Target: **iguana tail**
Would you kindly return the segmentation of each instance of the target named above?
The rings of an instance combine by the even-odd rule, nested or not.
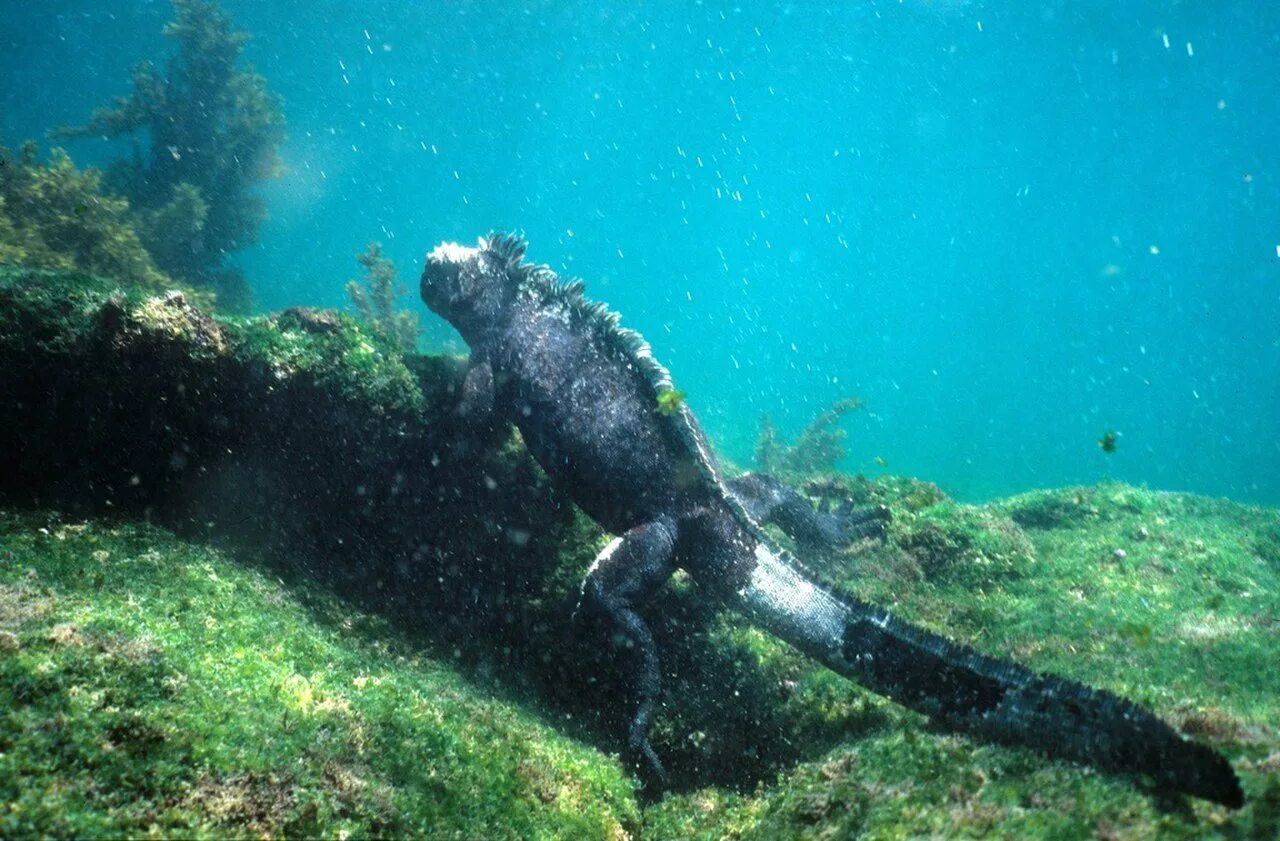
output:
[[[1238,808],[1243,804],[1243,791],[1231,765],[1211,748],[1181,736],[1153,713],[1125,699],[1061,677],[1036,673],[1015,664],[993,658],[897,619],[888,612],[860,602],[836,599],[762,544],[756,550],[756,564],[749,583],[739,592],[744,606],[765,627],[840,674],[948,726],[1001,743],[1028,746],[1049,755],[1085,763],[1107,770],[1150,775],[1160,788],[1176,790]]]

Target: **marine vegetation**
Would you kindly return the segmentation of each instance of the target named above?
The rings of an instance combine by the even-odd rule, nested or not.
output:
[[[673,388],[659,390],[656,397],[657,411],[662,414],[669,416],[676,414],[685,401],[686,396],[684,392]]]
[[[78,170],[63,149],[53,149],[47,162],[40,162],[35,142],[27,142],[17,154],[0,146],[0,262],[49,269],[72,269],[115,277],[155,291],[178,285],[161,271],[141,242],[127,200],[103,193],[101,172],[95,169]]]
[[[566,626],[591,559],[610,541],[535,467],[519,436],[482,435],[460,415],[465,369],[451,357],[405,356],[365,325],[339,313],[304,309],[249,319],[211,317],[185,299],[82,274],[0,268],[0,618],[0,836],[406,836],[765,839],[784,837],[1276,838],[1280,820],[1280,672],[1257,667],[1275,654],[1280,612],[1280,512],[1117,484],[1037,492],[982,506],[960,505],[929,484],[902,477],[809,477],[816,492],[894,510],[883,539],[831,557],[822,575],[841,596],[891,604],[909,621],[1130,698],[1230,757],[1248,795],[1244,809],[1175,798],[1146,782],[948,734],[907,709],[843,679],[760,630],[735,610],[719,610],[678,573],[649,621],[670,673],[650,737],[671,778],[666,798],[642,805],[614,753],[628,716],[609,647]]]
[[[421,656],[380,619],[357,610],[303,581],[287,585],[265,571],[235,563],[220,551],[183,541],[153,527],[0,510],[0,755],[0,837],[190,837],[194,835],[277,837],[619,837],[638,813],[621,769],[516,706],[465,680],[456,668]]]
[[[356,257],[364,272],[362,279],[348,281],[345,288],[351,302],[362,320],[391,340],[406,353],[416,351],[421,329],[418,316],[410,311],[396,309],[397,300],[407,292],[400,284],[394,263],[383,255],[381,243],[371,242],[365,251]]]
[[[804,497],[770,476],[750,474],[725,482],[688,405],[656,417],[649,406],[672,382],[638,334],[619,327],[617,315],[584,298],[581,281],[562,283],[548,267],[524,262],[525,243],[517,236],[491,235],[472,248],[445,242],[429,254],[421,283],[424,302],[456,327],[472,349],[463,412],[481,425],[515,425],[532,456],[586,514],[616,537],[599,553],[587,574],[576,614],[596,624],[621,649],[629,691],[628,754],[647,785],[665,785],[667,774],[649,739],[663,672],[654,635],[638,611],[657,596],[678,568],[688,573],[706,599],[727,603],[829,669],[932,719],[936,725],[999,743],[1025,746],[1111,771],[1149,775],[1161,786],[1239,808],[1245,799],[1240,783],[1227,759],[1202,743],[1186,739],[1148,709],[1105,691],[978,653],[866,602],[824,589],[764,533],[763,524],[775,525],[799,544],[833,547],[883,531],[885,507],[814,509]],[[823,429],[839,417],[838,407],[821,420]]]
[[[209,0],[173,0],[174,18],[163,31],[176,47],[162,67],[148,60],[136,65],[130,93],[95,111],[85,126],[61,128],[52,134],[62,138],[134,138],[133,159],[118,162],[108,170],[107,187],[129,199],[141,240],[165,272],[217,293],[219,307],[232,312],[249,309],[250,289],[240,270],[225,263],[231,254],[253,243],[266,214],[264,202],[253,192],[255,186],[280,173],[278,150],[283,138],[284,121],[279,99],[267,89],[264,79],[240,60],[247,34],[233,30],[230,18]]]
[[[848,397],[836,401],[808,424],[792,444],[785,443],[779,430],[767,414],[762,415],[760,432],[755,446],[755,463],[762,471],[782,476],[795,476],[833,470],[847,454],[843,444],[848,433],[838,425],[845,417],[863,406],[862,400],[856,397]]]

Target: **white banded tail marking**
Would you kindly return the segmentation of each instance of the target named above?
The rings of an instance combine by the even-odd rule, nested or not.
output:
[[[845,627],[849,618],[849,608],[833,596],[805,578],[803,574],[781,558],[763,543],[757,543],[754,553],[756,563],[747,586],[740,591],[740,596],[747,607],[774,633],[821,659],[839,654],[843,641]]]

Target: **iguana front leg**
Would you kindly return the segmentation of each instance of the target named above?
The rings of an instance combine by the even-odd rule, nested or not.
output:
[[[674,571],[673,559],[677,530],[673,519],[665,517],[631,529],[605,547],[591,567],[583,584],[582,597],[574,618],[592,619],[605,625],[614,644],[623,648],[626,677],[635,707],[628,735],[628,749],[634,764],[647,784],[666,784],[665,770],[648,740],[648,732],[661,687],[658,651],[647,623],[636,610],[666,583]]]
[[[478,358],[473,355],[472,361],[461,388],[461,394],[457,407],[457,413],[473,422],[487,426],[495,421],[495,376],[490,362],[483,358]]]
[[[829,509],[829,500],[823,508],[816,508],[801,494],[767,474],[748,473],[727,482],[729,489],[757,522],[775,524],[794,539],[801,552],[830,550],[860,538],[882,536],[890,512],[883,506],[856,508],[847,503],[834,512]]]

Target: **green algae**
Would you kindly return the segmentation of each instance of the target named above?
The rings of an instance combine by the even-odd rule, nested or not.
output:
[[[0,524],[0,626],[10,641],[0,660],[0,836],[32,835],[327,835],[459,835],[463,837],[615,837],[638,820],[630,783],[616,763],[548,729],[527,713],[475,690],[447,666],[418,657],[380,623],[317,591],[288,587],[213,550],[182,542],[153,527],[61,520],[52,514],[2,512]]]
[[[142,242],[128,201],[105,190],[103,173],[93,168],[78,170],[64,150],[53,148],[46,163],[39,161],[35,142],[27,141],[16,155],[0,145],[0,264],[37,266],[48,269],[89,271],[112,275],[155,291],[176,286],[178,282],[160,270]]]

